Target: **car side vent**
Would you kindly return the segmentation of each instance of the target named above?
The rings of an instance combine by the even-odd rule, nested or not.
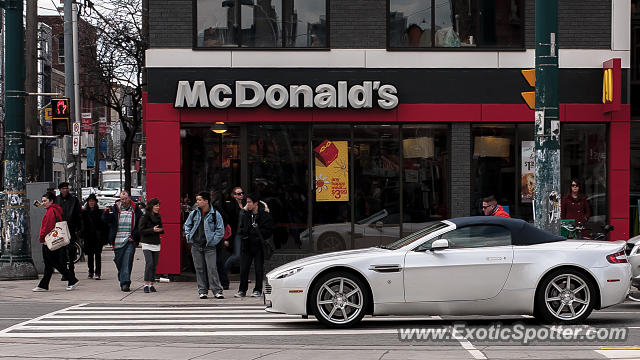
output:
[[[386,264],[382,265],[371,265],[368,270],[371,270],[382,273],[387,273],[398,272],[403,268],[398,264]]]

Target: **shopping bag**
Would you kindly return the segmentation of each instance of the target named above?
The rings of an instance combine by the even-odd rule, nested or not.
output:
[[[50,251],[54,251],[59,249],[69,244],[70,242],[70,235],[67,223],[66,221],[62,221],[56,223],[54,228],[47,234],[45,238],[45,242]]]

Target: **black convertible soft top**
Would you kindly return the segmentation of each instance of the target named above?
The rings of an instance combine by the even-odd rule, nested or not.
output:
[[[464,217],[448,219],[451,222],[455,224],[457,228],[476,225],[499,225],[505,227],[511,232],[513,245],[531,245],[544,243],[548,243],[566,240],[566,238],[561,236],[555,235],[540,229],[528,223],[523,220],[493,216],[477,216],[473,217]]]

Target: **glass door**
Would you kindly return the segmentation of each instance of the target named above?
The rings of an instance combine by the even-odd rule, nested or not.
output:
[[[354,215],[355,220],[351,248],[361,248],[385,244],[398,239],[400,235],[401,218],[401,172],[400,131],[398,125],[355,125],[354,129],[353,154],[353,168],[354,176],[353,193],[355,198]]]

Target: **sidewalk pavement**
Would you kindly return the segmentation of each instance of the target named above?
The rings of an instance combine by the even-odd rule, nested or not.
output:
[[[239,286],[239,281],[231,281],[230,290],[224,290],[225,299],[214,299],[210,290],[208,299],[199,299],[194,273],[189,276],[180,276],[181,279],[187,278],[192,281],[161,283],[155,283],[158,293],[143,293],[144,258],[141,248],[136,249],[135,257],[131,279],[131,292],[122,292],[117,279],[117,273],[113,259],[113,250],[109,247],[105,247],[102,253],[102,275],[101,280],[87,279],[87,261],[81,261],[75,264],[76,277],[80,280],[78,288],[71,291],[65,291],[67,283],[60,280],[61,275],[56,272],[51,280],[48,292],[33,292],[32,290],[37,284],[38,280],[0,281],[0,301],[31,301],[53,302],[127,304],[135,303],[198,304],[245,304],[250,305],[263,304],[263,299],[250,297],[240,298],[233,298]],[[251,283],[248,290],[252,289]]]

